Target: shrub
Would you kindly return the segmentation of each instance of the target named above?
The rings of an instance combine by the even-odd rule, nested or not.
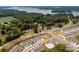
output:
[[[5,43],[6,43],[17,38],[21,36],[21,33],[19,31],[18,33],[10,35],[9,34],[6,38],[5,37],[6,41]]]

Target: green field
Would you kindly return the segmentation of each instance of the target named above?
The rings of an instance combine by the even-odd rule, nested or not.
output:
[[[12,17],[2,17],[4,18],[0,18],[0,23],[7,22],[9,22],[16,19]]]

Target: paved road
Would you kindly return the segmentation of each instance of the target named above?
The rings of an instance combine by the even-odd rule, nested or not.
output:
[[[62,30],[67,34],[62,35],[65,36],[66,40],[70,41],[75,42],[78,44],[79,44],[79,41],[75,40],[74,40],[73,36],[78,35],[79,35],[79,26],[74,26],[76,27],[72,27],[67,29]]]

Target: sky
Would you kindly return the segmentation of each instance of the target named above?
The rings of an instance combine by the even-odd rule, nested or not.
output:
[[[63,6],[78,6],[79,4],[79,0],[0,0],[0,5],[3,6],[3,5],[6,6],[60,6],[58,5]]]

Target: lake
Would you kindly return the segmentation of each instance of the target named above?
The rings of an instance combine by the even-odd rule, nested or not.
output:
[[[61,7],[57,8],[57,7],[48,8],[48,9],[41,7],[43,8],[37,7],[38,8],[32,7],[31,7],[27,6],[29,7],[25,6],[27,7],[19,6],[14,7],[16,6],[12,7],[11,7],[7,9],[12,9],[22,11],[27,11],[29,13],[36,13],[49,14],[55,14],[55,12],[51,13],[52,10],[57,10],[55,11],[59,10],[66,10],[65,9],[67,10],[67,6],[66,8],[64,7],[64,9],[63,8],[63,7],[59,8]],[[70,10],[75,10],[71,12],[73,13],[72,14],[75,16],[79,16],[79,8],[77,7],[73,7],[72,9],[72,6]],[[48,6],[47,5],[47,7],[48,7]],[[74,9],[75,8],[77,9]],[[77,11],[76,12],[76,10],[77,10]]]

